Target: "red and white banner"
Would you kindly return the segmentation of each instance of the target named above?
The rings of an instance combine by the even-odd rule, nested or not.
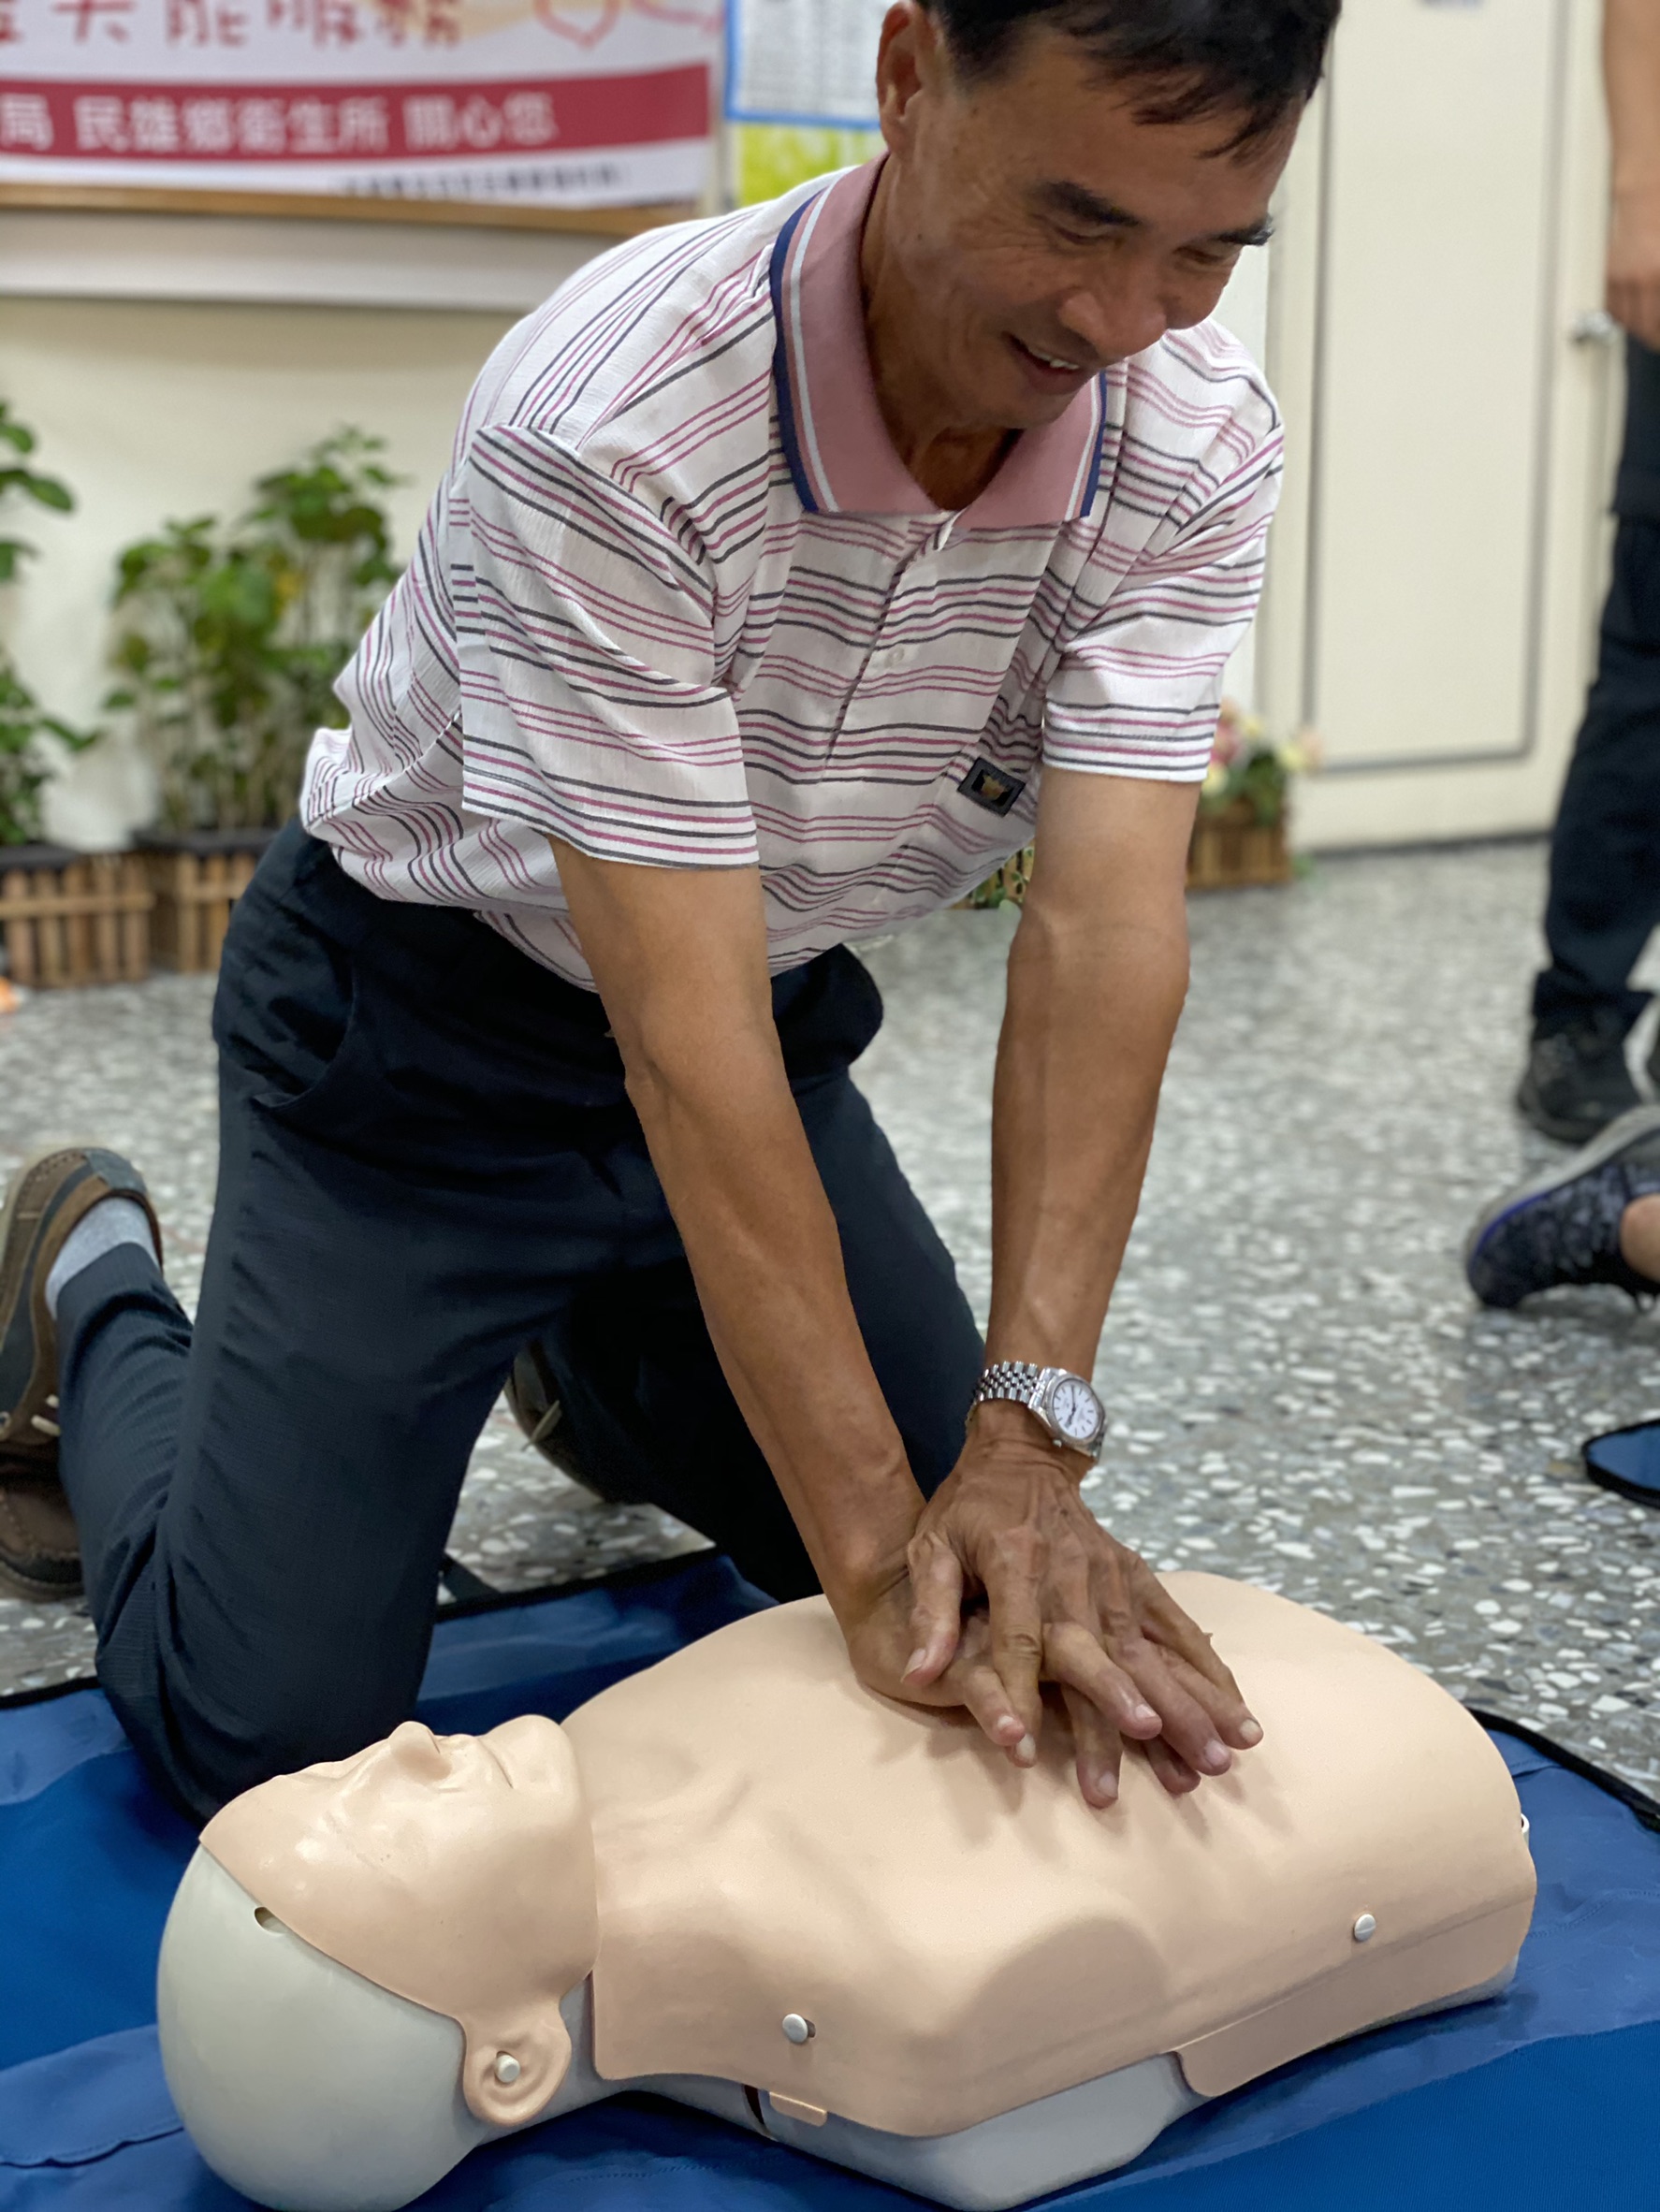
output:
[[[0,0],[0,180],[486,197],[571,206],[694,199],[706,187],[710,147],[710,98],[721,30],[721,0]]]

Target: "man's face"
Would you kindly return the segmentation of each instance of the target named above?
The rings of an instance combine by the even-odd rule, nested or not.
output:
[[[1041,23],[1026,33],[1000,71],[981,83],[960,80],[934,20],[914,0],[898,0],[884,23],[878,79],[893,169],[884,247],[902,269],[931,364],[960,429],[1033,429],[1059,416],[1076,391],[1105,367],[1211,313],[1243,247],[1266,236],[1269,199],[1291,149],[1295,120],[1232,153],[1224,151],[1243,119],[1226,110],[1192,123],[1148,124],[1136,115],[1155,87],[1106,78],[1078,41]]]

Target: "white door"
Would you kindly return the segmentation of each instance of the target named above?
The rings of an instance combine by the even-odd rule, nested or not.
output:
[[[1289,421],[1288,478],[1259,640],[1258,699],[1274,726],[1318,731],[1328,767],[1299,793],[1299,842],[1332,846],[1492,834],[1548,824],[1577,722],[1594,640],[1619,395],[1619,352],[1599,317],[1607,144],[1597,69],[1598,0],[1347,0],[1329,78],[1285,183],[1271,290],[1268,365]]]

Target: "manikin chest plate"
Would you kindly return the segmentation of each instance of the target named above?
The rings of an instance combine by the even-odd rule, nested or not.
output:
[[[1060,1729],[1051,1726],[1037,1768],[1017,1772],[965,1721],[888,1702],[856,1685],[828,1605],[817,1599],[759,1614],[605,1692],[567,1721],[593,1819],[602,1936],[594,1980],[595,2060],[607,2079],[691,2073],[742,2082],[900,2134],[942,2134],[1161,2052],[1177,2052],[1193,2088],[1216,2094],[1338,2036],[1483,1983],[1513,1960],[1530,1917],[1535,1883],[1514,1790],[1497,1751],[1449,1695],[1376,1642],[1258,1589],[1203,1575],[1176,1575],[1168,1585],[1232,1666],[1266,1733],[1263,1744],[1187,1799],[1168,1798],[1139,1756],[1127,1757],[1119,1805],[1100,1813],[1081,1800]]]

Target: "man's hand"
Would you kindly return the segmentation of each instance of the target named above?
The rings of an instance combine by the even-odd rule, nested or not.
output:
[[[1048,1444],[1024,1408],[982,1406],[959,1465],[923,1512],[908,1550],[905,1576],[894,1576],[865,1615],[843,1623],[861,1679],[888,1695],[931,1704],[962,1704],[1017,1766],[1032,1764],[1042,1719],[1041,1683],[1055,1684],[1071,1723],[1079,1785],[1089,1803],[1106,1807],[1117,1797],[1124,1739],[1140,1740],[1166,1790],[1180,1795],[1231,1766],[1231,1753],[1259,1743],[1262,1733],[1208,1638],[1164,1591],[1143,1559],[1102,1530],[1078,1494],[1082,1462]]]

